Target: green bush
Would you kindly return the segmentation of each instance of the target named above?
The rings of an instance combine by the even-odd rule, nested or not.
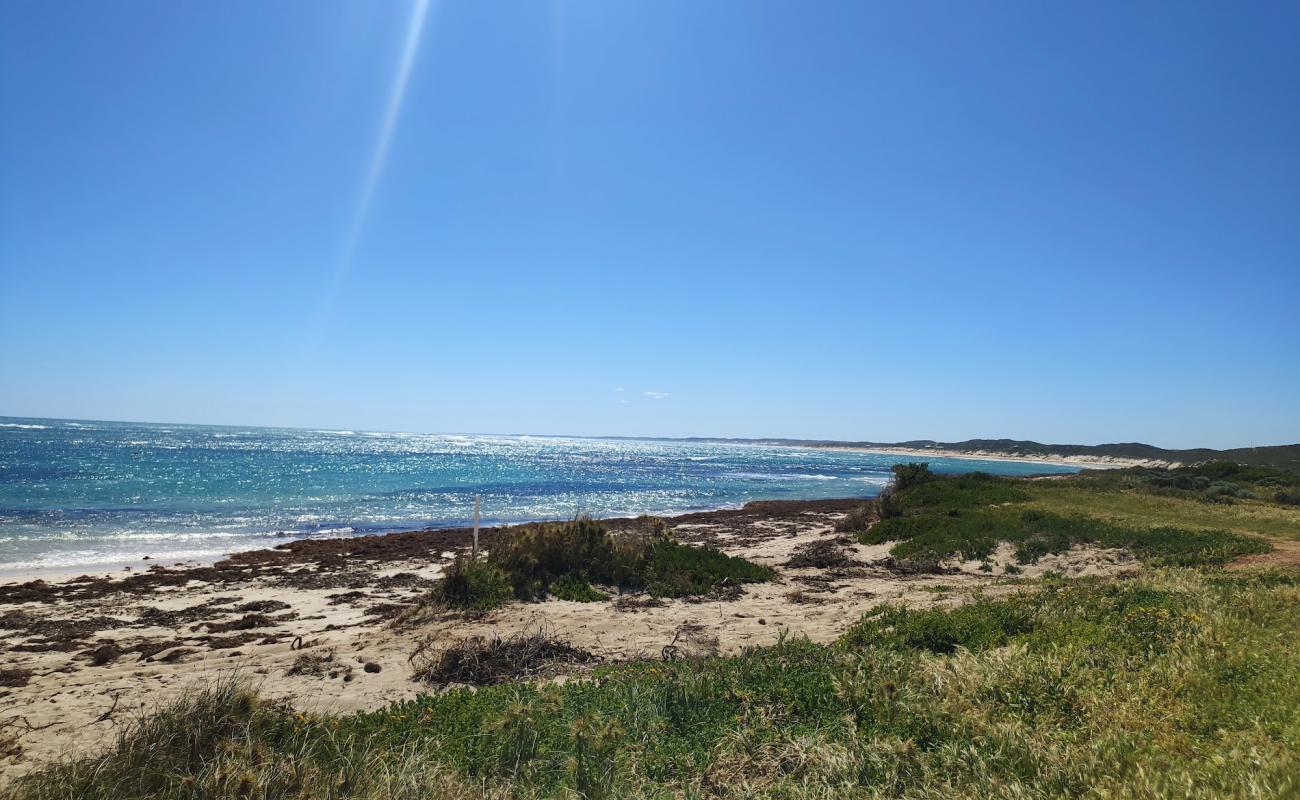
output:
[[[1134,468],[1105,471],[1091,471],[1080,476],[1079,480],[1096,488],[1116,490],[1134,490],[1160,495],[1196,498],[1209,503],[1232,504],[1238,499],[1259,499],[1261,489],[1266,495],[1279,488],[1300,489],[1300,474],[1271,467],[1243,465],[1227,461],[1212,461],[1169,469]]]
[[[483,610],[494,608],[508,602],[514,593],[509,576],[497,566],[481,560],[473,560],[467,556],[458,556],[449,567],[440,582],[433,590],[433,598],[450,606]]]
[[[657,596],[674,597],[708,593],[718,586],[771,580],[776,573],[771,569],[708,547],[695,547],[675,542],[666,535],[661,525],[615,538],[598,522],[585,517],[568,522],[520,526],[501,533],[484,561],[474,562],[458,557],[434,592],[434,599],[456,607],[486,609],[505,603],[511,596],[526,601],[543,600],[548,594],[560,599],[587,602],[609,599],[593,585],[645,591]]]
[[[513,528],[499,536],[489,555],[489,561],[507,574],[518,598],[524,600],[538,600],[546,595],[552,583],[569,575],[578,582],[612,585],[624,585],[635,580],[639,568],[640,554],[629,548],[619,548],[602,524],[589,518],[582,517],[568,522],[530,525]]]
[[[1274,499],[1277,503],[1289,505],[1300,505],[1300,491],[1279,491],[1274,495]]]
[[[900,463],[892,465],[891,470],[893,474],[892,482],[890,487],[893,491],[902,492],[916,485],[930,481],[935,477],[930,471],[928,463],[920,462]]]
[[[772,568],[754,563],[739,557],[729,556],[711,547],[693,547],[664,538],[652,542],[648,548],[644,574],[645,588],[653,596],[672,597],[705,594],[724,584],[731,585],[770,581],[776,576]]]
[[[551,582],[548,592],[557,599],[579,602],[595,602],[607,600],[609,596],[593,588],[590,583],[574,574],[570,573]]]
[[[890,491],[886,491],[876,498],[874,502],[875,514],[879,520],[884,520],[898,517],[903,514],[903,505],[902,501],[897,493]]]
[[[902,494],[904,508],[910,509],[924,509],[940,512],[977,508],[993,505],[1026,501],[1031,497],[1026,491],[1011,480],[977,472],[936,479],[917,486]]]

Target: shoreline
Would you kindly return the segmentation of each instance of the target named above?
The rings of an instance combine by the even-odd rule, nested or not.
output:
[[[173,557],[164,553],[157,555],[146,553],[135,559],[124,558],[118,561],[78,564],[54,564],[44,566],[0,567],[0,586],[36,580],[59,582],[82,576],[110,579],[136,574],[162,564],[182,568],[210,566],[241,553],[278,549],[281,544],[268,547],[263,545],[220,552],[209,557]],[[1085,456],[1065,457],[1013,456],[993,454],[907,448],[891,448],[839,446],[813,446],[789,444],[761,445],[741,443],[726,443],[735,446],[758,446],[797,450],[824,450],[918,457],[934,457],[966,460],[1031,463],[1055,466],[1112,469],[1134,466],[1158,466],[1157,462]],[[284,542],[348,540],[377,536],[389,536],[421,531],[460,530],[463,526],[411,528],[398,525],[386,530],[373,531],[361,534],[316,539],[307,534],[297,538],[285,536]],[[750,503],[732,503],[704,508],[651,514],[671,519],[687,515],[739,509]],[[508,523],[504,525],[516,525],[555,521],[550,518],[537,518]],[[872,498],[884,487],[874,487],[878,491],[860,496],[863,500]],[[616,521],[626,517],[614,516],[596,518],[604,521]],[[784,499],[748,501],[751,502],[786,502]]]
[[[227,564],[272,562],[288,554],[301,561],[341,552],[362,551],[383,558],[388,549],[404,551],[411,550],[408,540],[423,540],[443,542],[469,541],[473,529],[463,526],[417,528],[396,528],[390,531],[331,537],[287,539],[270,547],[257,547],[226,552],[211,559],[183,559],[177,563],[162,557],[146,557],[118,566],[87,565],[83,567],[60,565],[50,567],[48,572],[38,568],[8,571],[0,569],[0,603],[4,590],[37,581],[52,585],[87,581],[126,581],[158,573],[210,570]],[[839,507],[848,504],[859,504],[871,499],[875,494],[858,497],[818,499],[761,499],[741,504],[667,514],[597,517],[593,519],[615,528],[626,527],[645,517],[660,517],[672,523],[717,515],[743,513],[752,509],[798,505]],[[484,542],[489,542],[502,530],[516,526],[564,521],[556,518],[540,518],[503,524],[482,525],[479,532]]]
[[[937,449],[875,447],[858,447],[846,445],[824,445],[813,448],[836,451],[869,453],[885,455],[898,455],[923,458],[928,457],[984,461],[1016,462],[1098,469],[1121,469],[1133,467],[1156,467],[1160,468],[1177,466],[1178,462],[1089,455],[1067,456],[1020,454],[1012,455],[990,451],[960,451]]]
[[[451,560],[470,548],[471,529],[428,530],[331,540],[297,540],[269,550],[246,551],[209,566],[153,568],[121,577],[0,585],[0,700],[7,720],[23,719],[8,753],[0,754],[0,782],[71,752],[85,753],[99,747],[111,725],[180,696],[197,684],[235,674],[252,677],[264,697],[308,712],[339,713],[379,709],[439,688],[417,681],[411,657],[431,641],[441,649],[472,638],[526,634],[540,629],[591,657],[585,664],[611,664],[658,658],[668,644],[694,655],[730,655],[795,636],[823,644],[835,640],[867,611],[883,603],[930,609],[965,602],[976,594],[1013,592],[1022,580],[1052,571],[1067,575],[1112,575],[1135,567],[1131,557],[1120,551],[1080,549],[1014,569],[1014,548],[1004,544],[989,562],[954,561],[919,569],[890,557],[891,543],[863,546],[834,531],[835,523],[861,503],[861,499],[755,502],[738,509],[683,514],[666,520],[674,537],[687,544],[709,546],[780,570],[780,580],[722,589],[698,597],[657,599],[641,593],[617,594],[599,602],[514,602],[487,612],[450,611],[426,605],[424,599]],[[841,548],[846,560],[834,568],[791,562],[817,543]],[[643,531],[644,519],[621,518],[602,521],[613,535]],[[480,529],[480,546],[491,551],[500,528]],[[582,674],[588,667],[577,665],[556,678]]]

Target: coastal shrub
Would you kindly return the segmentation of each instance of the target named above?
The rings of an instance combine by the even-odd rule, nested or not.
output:
[[[601,523],[585,517],[566,522],[521,526],[502,533],[485,559],[476,562],[458,557],[433,593],[433,599],[458,608],[489,609],[514,598],[527,601],[543,600],[548,594],[560,599],[591,603],[609,598],[594,586],[610,586],[633,591],[646,591],[656,597],[676,597],[707,593],[720,586],[771,580],[776,576],[773,569],[722,553],[714,548],[685,545],[671,539],[659,524],[613,537]]]
[[[845,516],[836,522],[834,530],[841,533],[852,533],[864,530],[876,519],[876,506],[874,501],[869,501],[848,512]]]
[[[944,512],[1026,501],[1031,495],[1012,480],[976,472],[953,476],[946,476],[917,486],[902,494],[903,509],[920,509],[938,512]]]
[[[1149,528],[1132,526],[1078,514],[1056,514],[1017,505],[1033,498],[1025,483],[978,473],[934,478],[899,494],[903,513],[882,519],[857,537],[865,544],[897,542],[890,552],[899,559],[937,561],[959,556],[964,559],[988,560],[1003,541],[1014,544],[1017,563],[1033,563],[1045,555],[1065,552],[1077,545],[1089,544],[1111,548],[1126,548],[1148,563],[1175,566],[1208,566],[1224,564],[1238,556],[1269,551],[1271,547],[1264,539],[1218,530],[1188,530],[1171,526]],[[1235,484],[1211,481],[1208,476],[1194,476],[1208,481],[1198,496],[1204,496],[1212,486],[1226,498],[1250,498],[1254,494]],[[1046,491],[1059,490],[1064,482],[1047,482]],[[1214,467],[1221,474],[1227,467]]]
[[[456,558],[446,571],[444,576],[432,592],[433,599],[449,606],[481,610],[488,610],[508,602],[515,592],[508,574],[494,564],[461,555]]]
[[[1089,544],[1110,548],[1126,548],[1147,563],[1174,566],[1202,566],[1223,564],[1239,556],[1270,551],[1271,547],[1265,540],[1222,531],[1188,530],[1173,527],[1135,528],[1083,516],[1066,516],[1014,507],[978,509],[944,513],[925,513],[916,509],[900,517],[883,520],[858,537],[866,545],[897,541],[890,554],[902,559],[939,560],[959,556],[964,559],[988,560],[1002,540],[1015,545],[1015,557],[1020,564],[1033,563],[1046,554],[1064,553],[1077,545]]]
[[[646,553],[644,579],[645,588],[654,597],[676,597],[705,594],[720,586],[769,581],[776,577],[773,568],[753,563],[741,557],[729,556],[712,547],[693,547],[663,537],[650,543]]]
[[[1121,533],[1106,546],[1126,547],[1145,562],[1156,565],[1190,567],[1223,565],[1241,556],[1271,552],[1272,547],[1267,541],[1254,537],[1247,537],[1222,531],[1190,530],[1165,526],[1142,530],[1121,529]]]
[[[928,462],[912,462],[910,463],[898,463],[891,466],[893,477],[889,488],[896,492],[905,491],[913,486],[932,480],[935,476],[931,473]]]
[[[880,520],[895,518],[902,515],[904,508],[902,501],[897,493],[890,491],[886,491],[876,498],[874,502],[875,517]]]
[[[548,592],[557,599],[579,602],[596,602],[609,599],[608,595],[597,590],[589,583],[573,573],[569,573],[551,582]]]
[[[581,517],[568,522],[529,525],[513,528],[499,536],[488,560],[507,574],[518,598],[525,600],[536,600],[544,597],[552,583],[562,578],[570,577],[569,585],[578,582],[623,585],[634,579],[638,570],[639,553],[618,548],[602,523],[585,517]]]
[[[1274,500],[1278,503],[1288,505],[1300,505],[1300,491],[1278,491],[1274,496]]]
[[[1154,495],[1195,498],[1208,503],[1231,505],[1237,500],[1249,500],[1271,495],[1278,489],[1294,489],[1300,491],[1300,473],[1271,467],[1243,465],[1227,461],[1212,461],[1169,469],[1158,469],[1139,467],[1115,470],[1086,471],[1070,481],[1096,489],[1125,491],[1132,490]]]

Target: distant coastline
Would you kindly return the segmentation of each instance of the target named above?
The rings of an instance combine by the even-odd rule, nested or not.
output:
[[[597,518],[642,513],[663,515],[737,506],[758,499],[821,499],[872,495],[888,483],[895,456],[814,449],[545,437],[392,433],[0,418],[0,464],[5,464],[5,480],[0,482],[0,573],[93,571],[97,566],[205,561],[290,540],[469,525],[476,495],[481,495],[484,521],[510,523],[587,514]],[[1030,462],[951,460],[945,470],[1017,475],[1078,470],[1074,466]]]
[[[816,445],[820,449],[854,452],[861,452],[921,458],[931,457],[990,461],[1031,462],[1053,465],[1073,466],[1096,469],[1119,469],[1133,467],[1164,467],[1177,466],[1179,462],[1173,462],[1099,455],[1080,455],[1016,454],[994,451],[953,450],[940,448],[930,449],[882,446]]]
[[[758,438],[660,437],[661,441],[811,448],[912,456],[1039,462],[1096,468],[1121,468],[1137,466],[1167,468],[1219,460],[1300,471],[1300,443],[1218,450],[1209,448],[1167,449],[1143,443],[1108,443],[1096,445],[1046,444],[1030,440],[994,439],[972,439],[959,442],[941,442],[933,440],[914,440],[899,442]],[[641,437],[600,437],[612,439],[645,438]]]

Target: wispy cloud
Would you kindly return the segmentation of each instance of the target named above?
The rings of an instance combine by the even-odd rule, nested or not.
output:
[[[655,400],[661,400],[670,397],[670,393],[666,392],[648,391],[644,391],[643,395]]]
[[[376,139],[370,153],[364,177],[337,261],[325,285],[321,302],[314,319],[305,326],[307,333],[305,344],[309,355],[313,351],[332,313],[344,284],[353,268],[354,257],[375,195],[388,158],[391,145],[401,114],[432,0],[412,0],[403,42]]]
[[[402,110],[430,4],[429,0],[413,0],[397,70],[390,88],[387,104],[380,126],[378,138],[374,145],[362,187],[344,245],[339,269],[345,273],[350,269],[352,260],[381,176],[388,159],[390,149]]]

